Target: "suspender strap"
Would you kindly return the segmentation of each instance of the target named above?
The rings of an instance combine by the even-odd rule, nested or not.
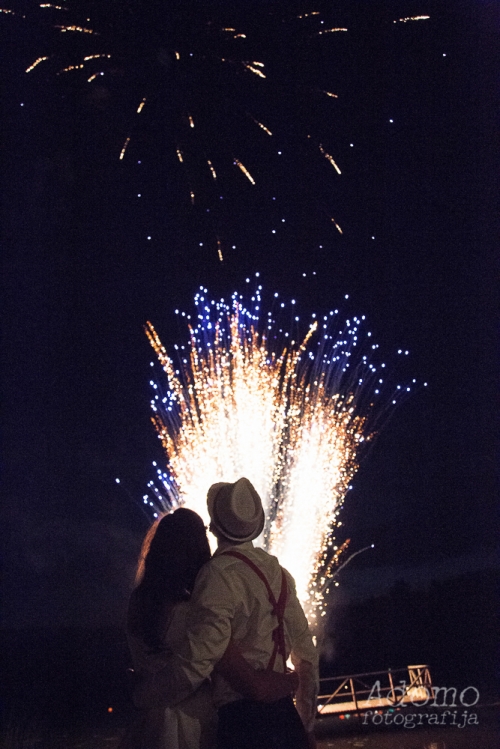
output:
[[[278,618],[278,626],[272,631],[272,636],[274,644],[270,660],[267,667],[268,672],[273,670],[277,655],[282,655],[284,669],[286,672],[286,650],[283,620],[288,594],[286,577],[283,569],[281,569],[282,582],[279,599],[277,601],[267,578],[261,569],[251,560],[246,555],[234,550],[223,552],[224,555],[233,556],[248,565],[261,580],[267,589],[268,597],[272,607],[272,613]]]

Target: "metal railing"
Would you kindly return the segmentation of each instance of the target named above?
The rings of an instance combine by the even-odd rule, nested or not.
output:
[[[352,712],[356,713],[368,709],[396,706],[410,702],[417,705],[419,701],[424,703],[430,698],[434,696],[430,672],[428,665],[413,665],[401,669],[382,671],[320,679],[320,693],[318,697],[318,711],[320,715],[333,713]]]

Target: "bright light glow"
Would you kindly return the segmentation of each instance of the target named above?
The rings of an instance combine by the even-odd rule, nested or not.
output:
[[[336,336],[331,327],[314,320],[302,336],[285,332],[278,336],[281,323],[273,318],[279,313],[264,313],[265,332],[260,332],[259,315],[261,300],[259,287],[249,308],[244,308],[241,295],[235,293],[230,304],[208,300],[202,287],[196,298],[198,327],[189,326],[190,344],[175,364],[163,346],[151,322],[145,330],[166,375],[168,388],[164,394],[153,384],[152,419],[167,455],[167,473],[158,469],[158,487],[152,489],[157,510],[186,505],[200,514],[207,525],[206,492],[211,483],[249,477],[262,497],[266,515],[265,530],[256,543],[276,555],[295,578],[299,597],[311,622],[315,621],[331,576],[334,527],[339,527],[338,512],[358,467],[359,454],[370,441],[392,398],[405,398],[406,388],[389,393],[373,408],[374,390],[380,388],[378,366],[366,355],[357,355],[361,321],[354,316]],[[223,257],[218,240],[219,260]]]

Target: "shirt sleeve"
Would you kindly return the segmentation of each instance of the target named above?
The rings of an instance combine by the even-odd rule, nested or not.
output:
[[[294,581],[290,574],[286,572],[289,586],[289,596],[284,618],[286,630],[290,639],[291,651],[291,660],[299,676],[299,686],[295,698],[297,710],[307,731],[312,732],[317,709],[317,698],[319,682],[318,653],[313,641],[306,617],[301,605],[297,598]]]
[[[191,599],[191,604],[187,624],[187,651],[185,655],[186,662],[184,667],[187,677],[195,683],[208,677],[217,663],[224,654],[231,638],[231,627],[237,599],[234,590],[230,585],[224,572],[215,561],[205,565],[199,573]]]
[[[135,691],[134,698],[137,708],[152,704],[152,696],[156,695],[157,704],[159,699],[162,706],[173,706],[181,701],[198,688],[203,681],[210,675],[214,667],[223,655],[231,638],[231,623],[234,613],[234,594],[231,590],[222,570],[209,562],[199,572],[190,602],[190,606],[186,624],[186,637],[177,653],[164,656],[164,667],[149,676]]]

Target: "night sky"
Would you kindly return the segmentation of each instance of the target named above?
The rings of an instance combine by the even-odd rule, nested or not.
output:
[[[494,448],[497,425],[497,251],[493,218],[495,190],[494,97],[498,59],[498,4],[478,1],[341,2],[335,4],[251,3],[171,3],[168,18],[156,3],[139,17],[139,3],[82,4],[102,32],[99,40],[55,33],[50,19],[25,2],[26,18],[2,16],[3,157],[3,462],[4,627],[119,626],[140,538],[149,524],[139,502],[163,452],[150,421],[150,362],[154,357],[142,328],[151,319],[168,350],[188,337],[173,310],[193,311],[193,296],[202,284],[214,298],[245,290],[259,272],[266,300],[277,290],[284,299],[294,298],[304,316],[340,307],[346,316],[363,313],[389,364],[399,348],[410,349],[406,371],[422,385],[395,413],[363,462],[342,511],[343,531],[354,551],[374,542],[375,549],[358,557],[339,579],[341,600],[357,600],[380,593],[400,578],[419,586],[469,573],[481,575],[499,566],[494,554],[498,527]],[[195,61],[176,70],[171,50],[206,56],[225,49],[225,39],[207,33],[206,20],[247,31],[242,58],[266,61],[266,81],[240,67]],[[107,75],[89,85],[81,71],[57,75],[70,58],[73,53],[110,49],[115,57]],[[317,21],[294,19],[295,11],[320,10],[327,26],[347,27],[349,31],[317,36]],[[231,161],[236,152],[255,178],[253,186]],[[321,141],[343,171],[339,176],[318,150]],[[24,71],[38,56],[55,54],[27,75]],[[207,152],[218,170],[217,184],[212,181],[206,163]],[[271,138],[250,119],[249,112],[273,131]],[[430,15],[430,20],[392,23],[413,15]],[[186,159],[181,165],[175,151],[181,141]],[[188,111],[194,112],[195,129],[185,124]],[[144,95],[149,99],[141,115],[135,112]],[[121,147],[131,135],[124,160],[119,159]],[[338,99],[320,95],[322,89],[337,93]],[[217,237],[225,260],[218,260]]]

